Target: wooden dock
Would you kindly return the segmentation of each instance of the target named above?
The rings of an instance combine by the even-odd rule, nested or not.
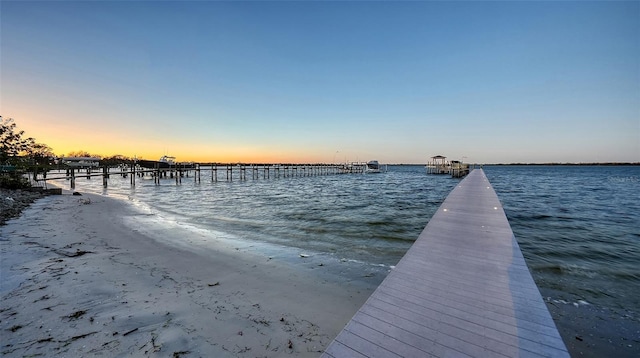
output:
[[[196,183],[200,183],[203,173],[205,178],[210,176],[211,183],[221,180],[231,181],[235,180],[246,181],[248,171],[252,180],[276,178],[300,177],[343,174],[360,174],[368,172],[366,163],[326,164],[322,163],[304,164],[273,164],[217,163],[189,163],[188,165],[178,164],[167,167],[143,168],[137,165],[130,165],[115,167],[107,167],[109,166],[81,168],[64,167],[66,174],[62,176],[47,176],[46,172],[41,173],[33,172],[33,182],[35,186],[44,185],[46,188],[46,182],[53,180],[69,180],[71,190],[75,189],[76,179],[83,178],[102,177],[103,187],[107,188],[110,175],[129,177],[131,185],[135,186],[136,178],[150,176],[154,178],[154,183],[159,185],[162,178],[175,179],[176,185],[182,184],[182,177],[189,177],[190,173]]]
[[[449,195],[407,253],[328,347],[321,357],[570,357],[527,267],[498,198],[481,168],[471,172]]]

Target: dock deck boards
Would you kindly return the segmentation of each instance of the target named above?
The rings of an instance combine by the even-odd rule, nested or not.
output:
[[[534,282],[497,196],[482,169],[475,169],[457,185],[448,196],[410,249],[325,351],[322,357],[535,357],[569,357],[565,346]]]

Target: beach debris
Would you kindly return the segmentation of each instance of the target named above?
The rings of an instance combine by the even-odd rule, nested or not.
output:
[[[15,332],[20,329],[24,327],[20,325],[15,325],[9,329],[11,332]]]
[[[583,338],[581,336],[577,335],[576,334],[575,339],[579,341],[583,341]]]
[[[221,282],[217,281],[213,283],[209,283],[208,286],[211,287],[220,285],[220,283]]]
[[[139,328],[135,328],[133,329],[128,331],[122,334],[124,336],[126,336],[132,333],[137,331],[138,329]]]
[[[79,336],[74,336],[63,342],[69,343],[72,341],[79,339],[84,338],[91,335],[99,333],[98,331],[93,331],[95,332],[90,332],[85,334],[77,335]]]
[[[46,300],[50,299],[51,297],[48,295],[44,295],[42,296],[38,299],[32,302],[34,302],[34,303],[39,301]]]
[[[157,352],[161,350],[162,344],[158,345],[156,343],[156,339],[158,336],[157,334],[153,333],[151,335],[151,343],[153,348],[153,352]]]
[[[302,253],[301,253],[298,255],[302,258],[306,258],[310,257],[310,255]]]
[[[173,352],[173,358],[179,358],[183,355],[186,355],[192,353],[189,351],[176,351],[178,352]]]
[[[246,346],[243,348],[239,347],[241,346],[236,345],[236,347],[239,349],[234,353],[245,353],[251,350],[251,348]]]
[[[64,305],[63,303],[59,303],[59,304],[54,305],[43,308],[42,310],[51,311],[53,311],[54,306],[55,307]]]
[[[288,340],[288,347],[289,349],[293,349],[293,344],[291,340]]]
[[[77,257],[82,256],[88,253],[92,253],[94,252],[82,250],[78,249],[77,248],[75,252],[69,252],[62,250],[57,249],[53,249],[51,250],[60,255],[68,257]]]
[[[64,317],[67,318],[70,320],[75,320],[83,316],[86,312],[85,310],[79,310],[67,316]]]
[[[82,196],[82,194],[78,192],[73,191],[75,192],[72,193],[72,195],[77,196]]]
[[[243,336],[243,331],[239,331],[237,334],[241,336]]]
[[[256,319],[252,319],[253,322],[257,324],[260,324],[266,326],[270,326],[270,322],[264,318],[260,319],[254,318]]]
[[[78,203],[85,205],[87,205],[91,204],[91,200],[88,198],[84,199],[80,199],[79,198]]]

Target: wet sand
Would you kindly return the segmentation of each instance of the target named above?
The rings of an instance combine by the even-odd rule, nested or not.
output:
[[[640,357],[640,320],[635,315],[622,309],[610,309],[598,307],[590,304],[580,304],[567,296],[567,300],[557,298],[568,295],[552,290],[540,290],[560,334],[569,352],[572,357],[595,358],[605,357],[632,358]]]

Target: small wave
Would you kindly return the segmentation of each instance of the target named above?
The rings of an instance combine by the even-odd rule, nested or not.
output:
[[[555,217],[551,215],[542,214],[538,214],[530,217],[530,219],[535,220],[540,220],[551,219]]]
[[[546,297],[545,300],[550,303],[559,304],[572,305],[576,307],[584,306],[588,306],[591,305],[590,303],[585,300],[578,300],[573,302],[562,299],[554,299],[550,297]]]
[[[547,264],[543,265],[538,265],[532,266],[532,269],[538,272],[545,273],[550,273],[560,275],[580,276],[582,277],[593,278],[599,275],[599,273],[593,270],[587,268],[572,264]]]

